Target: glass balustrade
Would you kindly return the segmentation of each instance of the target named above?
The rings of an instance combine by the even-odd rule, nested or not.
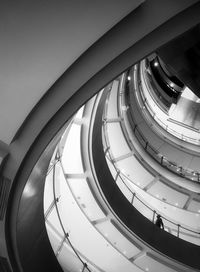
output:
[[[45,210],[44,215],[47,227],[51,226],[48,231],[53,233],[54,238],[50,238],[54,252],[60,263],[63,267],[67,265],[70,271],[86,271],[99,272],[99,269],[92,264],[76,247],[70,233],[69,229],[66,228],[65,220],[67,219],[62,216],[66,210],[62,207],[67,207],[68,203],[67,202],[68,196],[64,191],[60,183],[66,184],[71,181],[66,177],[65,170],[66,166],[62,163],[62,153],[64,149],[64,145],[62,141],[63,149],[56,152],[49,166],[47,173],[47,178],[51,181],[52,187],[51,199],[48,200],[48,206]],[[127,199],[134,207],[153,223],[155,223],[156,216],[159,212],[148,205],[149,204],[136,193],[130,185],[131,181],[130,178],[120,171],[113,162],[112,156],[108,140],[107,141],[105,130],[106,122],[103,122],[103,134],[105,137],[103,141],[106,159],[116,184]],[[162,215],[165,230],[174,235],[180,238],[199,245],[199,233],[174,222]],[[153,155],[155,152],[148,144],[144,136],[143,136],[135,125],[134,131],[144,148],[145,148]],[[154,156],[164,165],[166,163],[166,159],[158,154]],[[72,197],[76,195],[75,187],[71,186]],[[79,161],[83,159],[79,153],[78,163],[82,165],[83,164]],[[85,213],[85,216],[89,219],[89,215]],[[68,136],[66,134],[65,140],[66,142]],[[81,137],[81,133],[79,133],[79,137]],[[65,265],[66,259],[68,263],[66,264]],[[105,116],[102,118],[106,120]],[[89,186],[87,190],[90,190]],[[65,257],[69,255],[69,258]]]
[[[48,169],[46,178],[50,178],[52,180],[47,182],[52,184],[52,193],[51,195],[53,199],[51,201],[49,200],[50,205],[49,206],[44,213],[46,225],[51,243],[55,254],[59,262],[62,267],[66,267],[73,272],[77,271],[86,272],[86,271],[93,272],[99,272],[98,268],[93,268],[92,266],[81,254],[73,245],[73,242],[71,241],[70,232],[66,228],[65,220],[63,216],[63,207],[68,196],[63,189],[61,193],[60,183],[66,183],[64,171],[61,160],[60,152],[56,152],[55,157],[52,159]],[[67,205],[66,208],[67,211]]]
[[[149,206],[148,203],[141,199],[141,196],[134,191],[130,184],[135,183],[120,170],[122,169],[118,169],[115,162],[115,158],[113,157],[108,135],[107,132],[107,115],[106,117],[107,111],[106,107],[110,103],[107,102],[105,107],[103,119],[106,122],[103,122],[102,133],[103,140],[106,159],[110,170],[116,182],[116,184],[127,199],[135,208],[153,223],[155,223],[156,217],[160,212]],[[167,168],[177,174],[182,176],[191,178],[194,182],[194,178],[196,177],[196,181],[199,181],[197,175],[182,168],[174,163],[169,161],[161,154],[156,151],[148,142],[144,136],[140,131],[136,123],[133,129],[134,134],[140,143],[147,152],[158,162],[163,166]],[[163,215],[162,215],[165,231],[167,231],[171,234],[195,244],[200,245],[200,233],[173,221]],[[119,99],[123,99],[123,93],[120,89]],[[121,116],[121,122],[125,122],[123,116]],[[124,114],[129,114],[129,111],[123,111]],[[123,128],[126,126],[120,126]],[[127,143],[129,140],[127,138]],[[123,134],[126,135],[126,133]]]
[[[130,120],[133,125],[133,131],[138,141],[153,158],[164,167],[176,174],[180,176],[195,182],[200,182],[200,173],[191,169],[184,168],[180,165],[178,165],[174,162],[169,160],[163,155],[156,151],[149,143],[146,137],[142,133],[139,128],[133,114],[130,110],[126,110],[128,111],[123,114],[127,114],[128,119]],[[147,122],[148,122],[150,126],[156,121],[161,127],[175,136],[183,140],[199,145],[199,139],[194,139],[182,134],[180,134],[176,131],[175,131],[170,128],[164,123],[159,118],[153,111],[152,107],[148,104],[148,99],[145,98],[141,84],[134,84],[135,88],[134,90],[129,90],[135,92],[135,97]],[[134,76],[135,80],[138,80],[137,76]],[[134,72],[135,73],[137,72],[137,68]]]
[[[154,120],[158,125],[171,134],[176,137],[186,142],[194,144],[199,146],[200,144],[200,136],[199,132],[196,132],[196,138],[191,137],[183,133],[180,133],[176,130],[175,130],[167,124],[161,119],[159,117],[154,110],[155,102],[158,108],[159,106],[159,101],[156,101],[154,97],[151,95],[153,91],[152,88],[153,88],[151,84],[150,83],[150,76],[145,65],[144,61],[139,64],[135,70],[135,74],[136,72],[137,74],[135,77],[137,81],[140,84],[135,84],[136,88],[137,96],[139,104],[146,114],[148,115],[151,122]],[[143,91],[146,90],[145,92]]]

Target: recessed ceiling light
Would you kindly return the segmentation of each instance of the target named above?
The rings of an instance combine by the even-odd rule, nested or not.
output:
[[[158,66],[158,62],[154,62],[154,66],[157,67]]]
[[[127,78],[130,82],[131,78],[129,75]]]

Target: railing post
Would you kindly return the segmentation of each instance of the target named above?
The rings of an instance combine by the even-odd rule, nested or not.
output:
[[[153,212],[153,216],[152,221],[154,224],[156,212],[155,209]]]
[[[105,156],[107,154],[110,148],[111,147],[107,147],[104,152]]]
[[[86,271],[85,270],[86,267],[87,269],[87,264],[85,262],[83,265],[82,272]]]
[[[183,175],[183,167],[181,165],[180,170],[180,175]]]
[[[56,257],[58,257],[63,247],[65,242],[69,235],[67,234],[69,233],[65,234],[58,248],[56,254],[55,252]]]
[[[60,196],[55,199],[53,199],[53,200],[49,207],[45,213],[45,220],[47,220],[47,218],[55,206],[57,202],[58,204]]]
[[[178,239],[179,238],[180,228],[180,224],[176,225],[178,226],[177,235]]]
[[[120,170],[117,170],[117,173],[115,178],[115,182],[116,182],[120,174]]]
[[[131,204],[133,205],[134,198],[136,194],[137,193],[133,193],[132,196]]]

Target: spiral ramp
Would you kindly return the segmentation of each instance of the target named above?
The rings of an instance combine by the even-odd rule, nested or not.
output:
[[[84,6],[81,0],[70,4],[65,1],[51,1],[45,2],[2,4],[1,12],[2,28],[2,48],[0,118],[0,155],[1,159],[0,198],[0,270],[4,272],[17,271],[123,271],[199,271],[199,190],[198,183],[179,175],[169,167],[159,164],[147,149],[151,146],[170,161],[191,169],[196,161],[194,172],[198,173],[197,149],[186,143],[189,160],[185,160],[178,155],[175,159],[177,139],[170,136],[167,140],[163,137],[159,146],[155,146],[158,130],[150,130],[146,117],[141,111],[134,93],[133,75],[130,85],[126,77],[130,70],[134,73],[134,65],[181,34],[199,24],[200,7],[198,1],[116,1],[89,1]],[[136,114],[141,126],[137,126],[137,131],[149,136],[149,146],[145,149],[134,131],[132,123]],[[162,214],[165,230],[158,229],[154,224],[156,213]],[[132,109],[126,100],[128,95],[135,105]],[[186,152],[179,147],[179,152]]]

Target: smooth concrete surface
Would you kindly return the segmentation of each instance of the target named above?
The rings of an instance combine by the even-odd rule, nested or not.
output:
[[[0,131],[0,139],[10,145],[10,143],[23,122],[34,107],[56,80],[94,43],[125,16],[143,2],[143,0],[108,0],[94,1],[88,0],[84,1],[80,0],[45,0],[41,1],[37,0],[33,1],[19,0],[21,1],[1,1],[0,6],[0,23],[2,27],[0,29],[1,42],[0,53],[1,64],[0,69],[0,87],[1,91],[0,110],[0,127],[5,128]]]
[[[44,191],[44,185],[46,178],[46,173],[49,166],[49,162],[51,158],[59,138],[55,138],[54,142],[52,142],[49,148],[47,148],[35,166],[24,188],[21,198],[20,204],[18,210],[18,218],[16,227],[17,239],[17,246],[22,270],[32,272],[39,271],[37,272],[50,271],[48,272],[62,271],[56,259],[53,251],[51,247],[44,221],[43,195]]]

